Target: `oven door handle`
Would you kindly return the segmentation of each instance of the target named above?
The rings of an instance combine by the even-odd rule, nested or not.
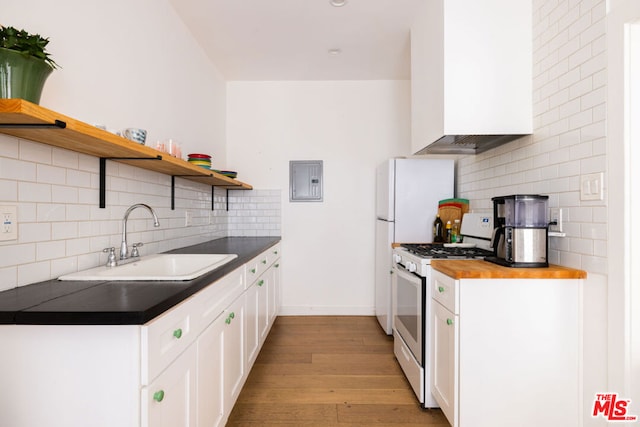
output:
[[[419,286],[421,286],[422,282],[422,278],[410,272],[405,267],[400,264],[396,265],[397,274]]]

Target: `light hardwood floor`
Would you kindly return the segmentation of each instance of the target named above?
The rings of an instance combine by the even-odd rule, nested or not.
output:
[[[377,426],[427,426],[450,427],[440,409],[425,410],[420,407],[393,354],[393,339],[383,333],[375,317],[357,316],[289,316],[277,318],[230,416],[227,426]]]

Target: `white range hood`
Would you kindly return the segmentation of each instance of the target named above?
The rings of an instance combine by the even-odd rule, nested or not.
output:
[[[532,5],[530,0],[430,0],[425,2],[412,27],[411,36],[412,76],[412,152],[416,154],[434,153],[443,154],[475,154],[532,133]]]

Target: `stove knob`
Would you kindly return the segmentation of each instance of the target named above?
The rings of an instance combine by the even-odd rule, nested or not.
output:
[[[399,263],[402,259],[402,257],[398,254],[394,253],[393,256],[393,260],[395,263]]]
[[[406,269],[410,272],[415,272],[416,270],[416,264],[412,262],[407,262]]]

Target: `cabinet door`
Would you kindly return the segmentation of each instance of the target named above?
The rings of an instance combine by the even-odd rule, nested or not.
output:
[[[196,415],[196,371],[197,367],[196,356],[196,345],[191,345],[162,373],[148,386],[142,388],[142,427],[191,427],[195,425]]]
[[[265,340],[268,333],[270,324],[269,317],[269,300],[270,286],[271,288],[269,271],[259,278],[255,285],[257,287],[258,297],[258,313],[257,311],[258,322],[259,340],[261,344]]]
[[[222,315],[224,320],[225,325],[223,333],[223,354],[224,376],[224,394],[226,399],[224,403],[225,414],[229,414],[242,388],[245,378],[244,327],[244,295],[235,301]]]
[[[252,284],[246,292],[245,307],[245,349],[247,356],[247,364],[246,369],[249,370],[257,357],[260,347],[258,313],[260,301],[259,298],[259,292],[260,288],[255,284]]]
[[[271,269],[270,281],[269,304],[268,309],[269,323],[272,324],[279,311],[281,294],[280,287],[280,273],[281,275],[280,259],[277,259]]]
[[[225,316],[221,315],[205,330],[199,338],[197,344],[198,353],[197,357],[198,371],[198,416],[198,427],[212,427],[223,426],[226,420],[224,408],[224,379],[225,375],[224,368],[224,348]]]
[[[458,346],[457,342],[459,333],[458,318],[436,301],[431,300],[432,332],[431,355],[431,392],[449,421],[453,426],[457,427],[458,381]]]

